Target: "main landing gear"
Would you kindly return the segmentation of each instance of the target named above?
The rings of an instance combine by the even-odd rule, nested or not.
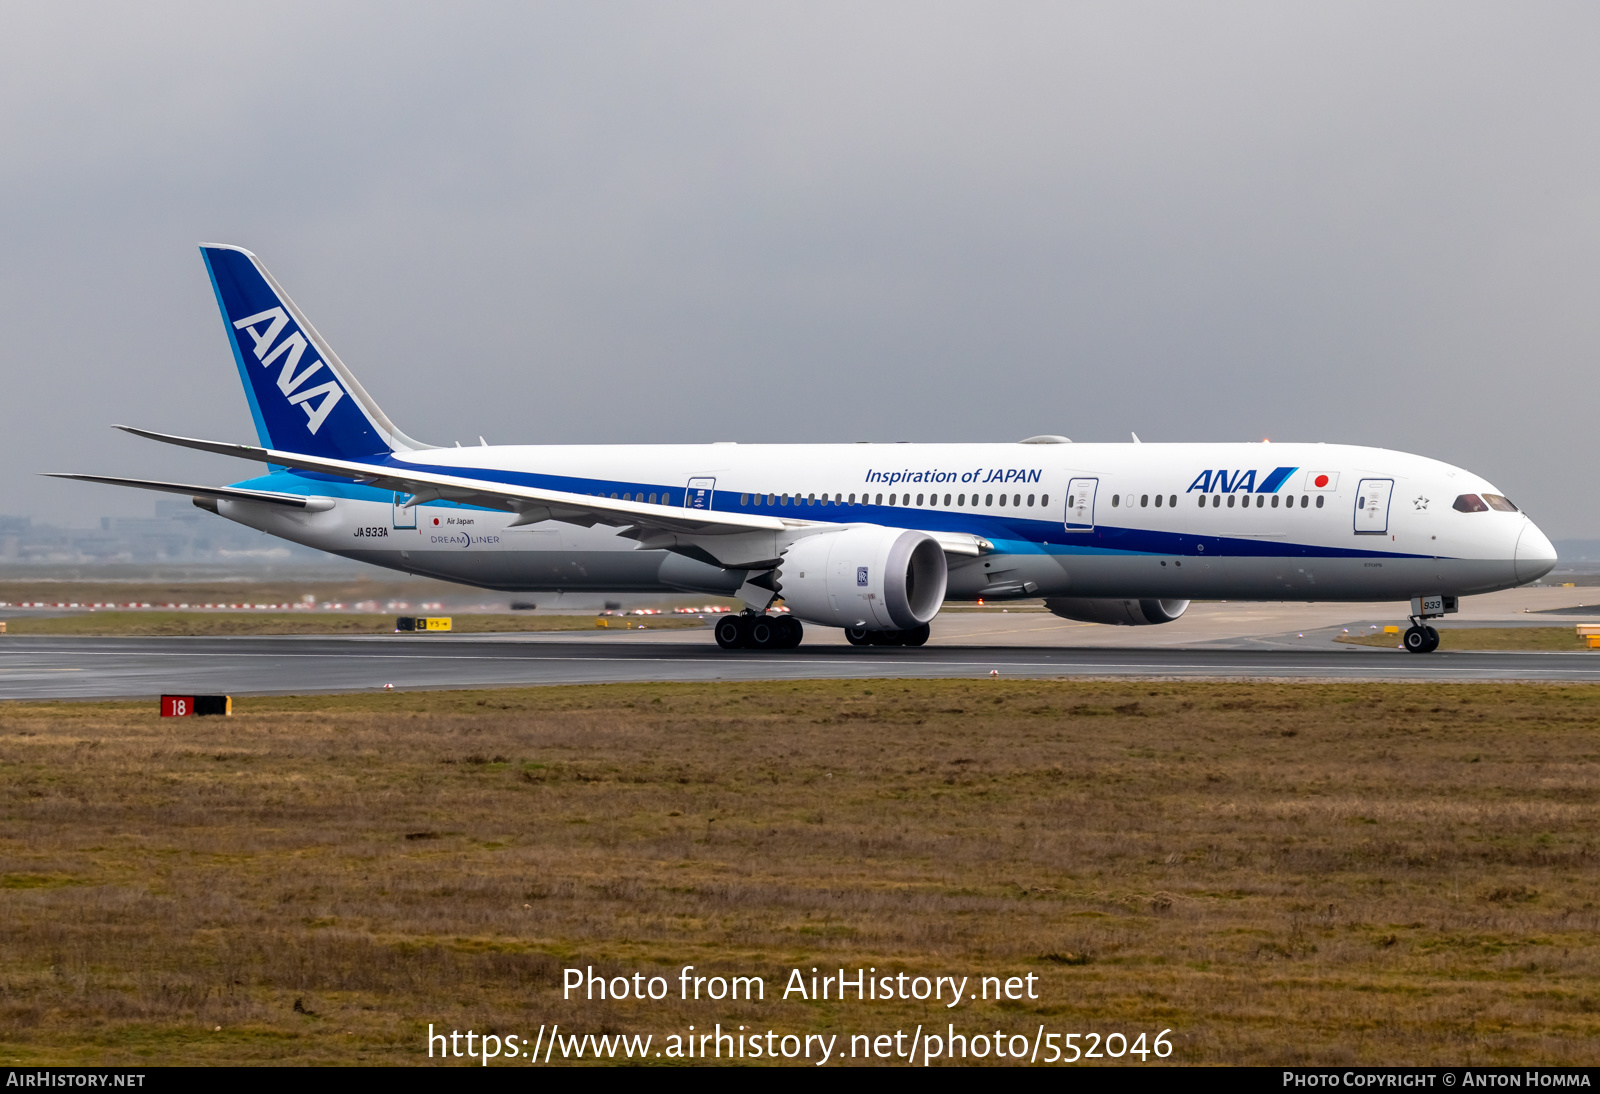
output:
[[[864,627],[850,627],[845,629],[845,636],[852,645],[863,646],[871,645],[894,646],[920,646],[926,643],[930,634],[930,625],[924,624],[919,627],[907,630],[870,630]]]
[[[1412,653],[1430,653],[1436,650],[1440,644],[1440,636],[1435,628],[1416,622],[1413,616],[1413,625],[1405,631],[1402,640],[1405,649]]]
[[[722,649],[754,648],[763,650],[776,649],[791,649],[800,645],[803,637],[803,628],[800,621],[790,616],[746,615],[727,615],[719,619],[713,631],[717,642]]]

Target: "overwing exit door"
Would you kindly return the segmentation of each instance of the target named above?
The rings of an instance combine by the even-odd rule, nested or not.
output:
[[[712,509],[715,477],[697,477],[688,479],[684,504],[684,508],[708,510]]]
[[[1394,482],[1390,479],[1361,479],[1358,485],[1354,518],[1354,533],[1359,534],[1387,534],[1387,522]]]
[[[1088,532],[1094,529],[1094,509],[1098,483],[1098,478],[1074,478],[1068,481],[1064,522],[1065,530],[1069,532]]]

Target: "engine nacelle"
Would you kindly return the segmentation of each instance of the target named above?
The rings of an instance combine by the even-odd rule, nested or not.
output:
[[[1058,616],[1076,621],[1114,625],[1136,626],[1168,623],[1180,618],[1191,602],[1187,600],[1126,599],[1047,598],[1044,602],[1047,609]]]
[[[876,630],[909,630],[929,623],[943,606],[948,574],[944,553],[938,542],[926,533],[871,525],[803,537],[783,552],[783,562],[774,574],[776,586],[791,614],[807,622],[838,627],[864,626]]]

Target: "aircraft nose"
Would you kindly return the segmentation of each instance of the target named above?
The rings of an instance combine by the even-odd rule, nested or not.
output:
[[[1515,549],[1515,569],[1518,580],[1523,583],[1531,582],[1550,572],[1554,567],[1557,560],[1557,554],[1551,542],[1537,526],[1528,520],[1519,536]]]

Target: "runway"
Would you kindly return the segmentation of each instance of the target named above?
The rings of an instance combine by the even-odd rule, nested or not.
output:
[[[1326,645],[1294,650],[1268,642],[1254,648],[1127,648],[942,645],[913,649],[820,645],[789,651],[721,651],[702,632],[685,639],[663,635],[368,636],[348,637],[112,638],[11,637],[0,644],[0,699],[76,699],[154,696],[159,693],[287,694],[378,690],[388,683],[405,690],[593,683],[844,678],[978,679],[997,670],[1002,678],[1129,678],[1294,680],[1600,682],[1600,657],[1583,653],[1463,652],[1411,655],[1395,650]]]

